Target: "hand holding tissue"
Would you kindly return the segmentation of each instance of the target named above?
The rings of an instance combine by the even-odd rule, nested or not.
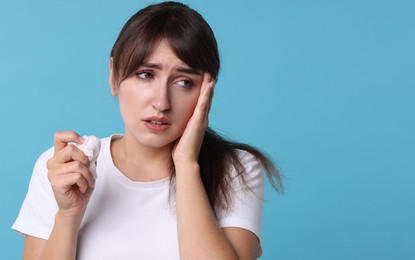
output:
[[[83,144],[73,144],[77,147],[84,152],[84,153],[88,158],[90,162],[89,169],[94,178],[97,178],[96,167],[97,160],[100,150],[101,144],[100,139],[95,136],[90,135],[92,136],[83,136],[84,142]]]

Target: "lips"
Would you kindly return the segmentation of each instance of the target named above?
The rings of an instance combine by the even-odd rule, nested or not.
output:
[[[151,120],[149,121],[145,121],[153,124],[162,125],[167,125],[167,123],[158,121]]]
[[[163,117],[150,117],[143,120],[142,120],[145,126],[152,132],[156,132],[156,133],[165,131],[166,130],[170,127],[171,123],[167,118]]]
[[[169,125],[171,124],[169,119],[168,119],[164,117],[148,117],[150,118],[145,118],[143,121],[154,124],[161,125]]]

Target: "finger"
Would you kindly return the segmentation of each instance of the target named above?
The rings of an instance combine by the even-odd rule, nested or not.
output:
[[[74,173],[78,173],[82,175],[85,179],[90,187],[93,187],[94,185],[95,180],[89,169],[89,167],[83,164],[78,161],[72,161],[61,165],[58,169],[57,167],[54,171],[56,175],[62,175]]]
[[[60,152],[56,154],[56,158],[57,162],[66,163],[64,162],[74,161],[78,161],[86,165],[89,165],[89,160],[88,158],[83,151],[74,145],[73,144],[69,144],[64,148],[60,151]]]
[[[75,146],[71,144],[70,144],[57,152],[55,152],[54,156],[48,161],[47,166],[48,169],[53,169],[57,164],[58,166],[67,162],[74,161],[78,161],[83,164],[87,166],[89,165],[89,161],[88,157],[84,154],[85,153]]]
[[[73,185],[77,185],[78,186],[80,191],[83,193],[87,190],[88,186],[89,186],[87,180],[79,173],[71,173],[63,175],[62,175],[58,177],[52,178],[51,183],[53,190],[63,192],[63,193],[71,189]]]
[[[212,102],[213,97],[213,93],[214,81],[210,75],[211,74],[205,73],[204,78],[202,89],[199,97],[198,104],[198,109],[200,112],[200,119],[205,121],[206,125],[208,121],[208,116]]]
[[[210,93],[208,107],[206,117],[210,111],[212,104],[214,94],[215,86],[215,82],[212,78],[212,80],[209,84],[210,89]]]
[[[208,107],[210,101],[209,101],[211,93],[212,87],[211,80],[212,80],[211,76],[207,73],[204,74],[204,79],[202,84],[202,88],[199,95],[198,100],[197,106],[200,110],[205,111]]]
[[[77,161],[73,161],[68,163],[59,165],[54,165],[56,166],[48,171],[48,176],[49,180],[52,184],[53,180],[55,180],[63,177],[60,176],[63,176],[75,173],[80,174],[87,182],[90,187],[94,187],[95,180],[93,176],[89,170],[89,168],[82,164]]]
[[[73,131],[59,131],[55,133],[54,138],[54,147],[55,153],[59,151],[68,145],[69,142],[73,142],[75,143],[82,144],[83,143],[83,139],[80,135]]]

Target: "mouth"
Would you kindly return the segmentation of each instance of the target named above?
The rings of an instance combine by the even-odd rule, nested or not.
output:
[[[144,120],[145,122],[157,125],[169,125],[169,123],[161,121],[149,120]]]
[[[164,117],[150,117],[142,120],[144,124],[151,132],[158,133],[162,132],[166,130],[170,127],[171,123],[170,120]]]

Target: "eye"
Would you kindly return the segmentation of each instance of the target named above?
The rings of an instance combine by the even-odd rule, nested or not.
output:
[[[186,79],[177,81],[177,85],[181,86],[188,89],[192,88],[194,86],[194,82],[190,80],[184,80]]]
[[[140,78],[145,79],[149,79],[153,78],[153,73],[149,71],[140,71],[135,74]]]

